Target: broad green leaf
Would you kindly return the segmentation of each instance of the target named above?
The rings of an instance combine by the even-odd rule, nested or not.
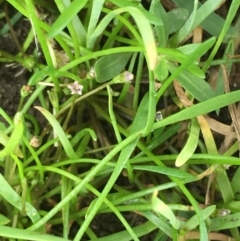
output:
[[[184,24],[189,16],[189,12],[186,9],[182,8],[177,8],[167,12],[167,14],[169,25],[169,34],[172,34],[178,31]]]
[[[183,64],[187,61],[192,54],[196,54],[195,51],[196,49],[201,48],[201,44],[193,44],[193,46],[192,46],[194,50],[190,50],[191,47],[186,48],[186,50],[183,46],[183,51],[180,50],[182,50],[181,47],[177,49],[172,49],[168,48],[166,49],[162,48],[158,48],[158,52],[162,53],[161,54],[160,57],[161,59],[163,55],[165,59],[170,61],[173,62],[177,62]],[[198,61],[194,60],[186,69],[190,72],[198,77],[203,78],[205,77],[205,73],[198,67]]]
[[[198,64],[197,61],[195,61],[186,68],[189,72],[196,76],[200,78],[205,78],[205,73],[199,68],[197,64]],[[182,55],[178,55],[174,56],[166,55],[166,59],[171,60],[171,62],[177,62],[182,64],[182,63],[186,62],[189,57],[189,56],[184,54]]]
[[[177,46],[186,38],[193,28],[193,24],[195,19],[198,3],[198,0],[195,0],[191,2],[194,4],[194,7],[192,11],[190,16],[189,17],[186,21],[182,28],[175,34],[170,38],[170,42],[173,46]]]
[[[181,170],[176,169],[167,167],[148,166],[143,165],[141,166],[134,166],[134,170],[140,170],[147,171],[151,172],[158,173],[169,176],[171,176],[184,179],[184,178],[187,179],[192,178],[192,175],[189,174]]]
[[[194,21],[193,28],[197,27],[199,25],[211,14],[218,8],[221,3],[222,5],[222,0],[209,0],[205,2],[201,5],[199,2],[198,5],[200,6],[197,11],[195,20]]]
[[[163,25],[155,25],[155,29],[157,33],[158,39],[158,46],[161,47],[166,47],[169,33],[169,27],[168,18],[167,14],[160,1],[154,1],[156,0],[152,1],[150,8],[150,12],[151,12],[159,18],[163,23]]]
[[[66,9],[54,23],[51,27],[48,33],[48,38],[53,38],[60,33],[67,25],[72,19],[75,15],[76,16],[79,11],[85,6],[88,1],[89,0],[80,0],[82,1],[74,0],[71,5],[67,8]]]
[[[201,9],[202,4],[201,3],[197,4],[200,6],[197,12],[195,20],[194,25],[195,26],[199,25],[198,21],[200,20],[200,24],[203,28],[205,30],[212,36],[218,37],[219,36],[225,22],[225,19],[224,19],[215,13],[214,14],[214,10],[216,9],[216,6],[223,0],[209,0],[204,3],[206,7],[202,8]],[[177,4],[178,6],[186,9],[187,11],[192,12],[193,6],[192,1],[173,0],[173,2]],[[226,42],[228,38],[233,36],[237,34],[237,29],[231,26],[228,30],[226,37],[224,41],[225,42]],[[211,13],[209,16],[209,12]]]
[[[236,212],[238,213],[230,214],[225,216],[221,216],[216,218],[211,219],[210,231],[213,231],[229,229],[237,227],[237,228],[240,227],[240,220],[239,215],[240,217],[240,212]]]
[[[175,215],[169,206],[167,205],[161,200],[157,197],[156,193],[154,193],[151,201],[153,210],[168,219],[170,223],[173,227],[175,229],[179,230],[181,226],[181,222],[177,219]]]
[[[4,216],[5,215],[0,214],[0,226],[1,226],[5,225],[11,222],[11,220]]]
[[[185,89],[196,99],[200,101],[204,101],[214,97],[215,96],[215,92],[213,91],[211,87],[205,80],[194,75],[186,70],[185,70],[181,72],[177,78],[177,80],[182,86]],[[169,64],[169,69],[172,74],[174,73],[177,68],[176,66],[172,65]]]
[[[44,115],[49,122],[53,128],[55,132],[58,136],[61,143],[68,157],[72,159],[78,159],[78,157],[74,151],[67,137],[59,123],[53,115],[47,110],[41,107],[37,107],[39,106],[35,107],[37,109]]]
[[[191,30],[195,28],[203,22],[209,15],[212,16],[213,16],[212,14],[216,9],[219,5],[220,3],[221,5],[222,0],[207,0],[202,6],[199,2],[198,5],[199,6],[201,6],[197,9],[193,24],[192,25]],[[190,3],[187,8],[190,12],[194,11],[193,6],[193,4],[189,2]],[[183,0],[180,5],[181,6],[187,6],[187,4],[185,3],[182,4]],[[179,4],[179,1],[175,1],[178,2]],[[215,23],[212,24],[216,24],[216,21]]]
[[[190,66],[200,57],[205,53],[212,47],[215,42],[216,39],[215,38],[211,38],[201,44],[197,49],[197,50],[190,54],[186,60],[182,62],[182,63],[173,73],[163,84],[161,88],[158,92],[157,97],[159,99],[165,91],[167,87],[171,84],[173,80],[177,78],[179,74],[181,74],[183,70],[184,70]]]
[[[102,83],[100,82],[105,82],[115,77],[121,72],[123,71],[129,60],[132,54],[130,53],[116,53],[118,54],[113,54],[104,56],[98,60],[97,61],[94,66],[94,70],[96,77],[96,81]]]
[[[214,58],[223,42],[226,35],[234,19],[237,14],[238,10],[240,6],[240,1],[238,0],[233,0],[231,3],[230,7],[227,14],[226,19],[220,33],[215,45],[210,54],[208,58],[204,63],[203,70],[206,71],[209,67]],[[236,34],[235,32],[235,36],[232,36],[232,38],[237,37],[239,33],[238,31]]]
[[[186,144],[185,145],[179,154],[175,162],[175,164],[178,168],[179,167],[185,164],[191,157],[194,153],[198,144],[200,129],[198,122],[196,118],[193,118],[191,123],[191,127],[189,137]]]
[[[157,79],[157,80],[161,81],[165,80],[168,76],[169,71],[168,70],[168,62],[165,57],[160,55],[158,64],[156,66],[154,70],[154,73]]]
[[[195,51],[196,51],[196,49],[202,44],[200,43],[194,43],[192,44],[186,44],[177,48],[179,50],[186,55],[189,55]]]
[[[14,120],[14,129],[3,150],[0,151],[0,158],[2,158],[16,152],[21,157],[22,154],[20,150],[19,152],[18,146],[21,140],[23,134],[24,128],[24,122],[22,113],[19,112],[15,115]]]
[[[25,204],[25,210],[27,215],[31,220],[34,223],[40,220],[41,217],[40,216],[37,211],[32,205],[27,202],[24,204],[23,203],[22,199],[3,177],[1,173],[0,176],[0,195],[9,203],[21,212],[23,208],[23,204],[24,206]],[[1,233],[0,231],[0,235],[1,237]]]

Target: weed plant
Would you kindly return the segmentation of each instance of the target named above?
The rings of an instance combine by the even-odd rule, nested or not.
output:
[[[219,0],[196,1],[174,0],[175,8],[167,11],[159,0],[146,1],[145,9],[139,1],[115,0],[56,0],[51,2],[36,0],[9,0],[0,2],[2,6],[16,9],[15,15],[9,16],[7,12],[0,11],[1,20],[10,19],[0,31],[1,36],[14,31],[14,23],[23,18],[31,24],[31,28],[23,44],[19,46],[19,53],[14,56],[0,49],[0,61],[4,63],[15,62],[32,73],[27,83],[21,90],[21,98],[14,118],[6,114],[6,110],[0,108],[0,114],[8,124],[1,123],[0,140],[2,147],[0,154],[1,165],[0,184],[1,203],[0,234],[3,240],[30,240],[49,241],[80,240],[111,241],[144,240],[162,241],[171,240],[239,240],[240,213],[239,180],[239,124],[235,102],[240,101],[240,90],[230,92],[228,80],[233,63],[239,61],[234,55],[239,38],[238,12],[240,0],[232,0],[226,18],[221,17],[214,12],[223,1]],[[91,224],[99,215],[111,213],[123,228],[102,237],[100,230]],[[208,113],[220,113],[223,106],[228,106],[232,119],[232,127],[211,118]],[[229,145],[216,145],[216,132],[231,141]],[[218,72],[214,87],[210,83],[209,73],[214,65]],[[33,108],[42,115],[31,115]],[[131,220],[127,219],[126,213],[131,214]]]

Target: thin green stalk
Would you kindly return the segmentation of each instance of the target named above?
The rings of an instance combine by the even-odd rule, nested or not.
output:
[[[75,94],[74,97],[72,101],[71,106],[69,110],[66,118],[62,126],[62,129],[65,130],[66,130],[67,127],[71,117],[72,116],[75,105],[75,100],[77,97]]]
[[[122,139],[119,131],[118,128],[116,119],[113,108],[112,91],[111,87],[108,84],[107,86],[109,105],[108,104],[109,113],[111,121],[114,131],[116,138],[118,143],[121,143]]]
[[[146,126],[145,125],[143,136],[147,136],[153,129],[153,124],[155,120],[156,109],[156,105],[158,100],[157,98],[157,94],[155,88],[154,73],[149,68],[149,97],[148,110],[148,114]]]
[[[118,21],[117,25],[112,29],[111,34],[110,32],[107,40],[104,45],[102,49],[108,49],[112,47],[113,47],[113,45],[116,40],[117,35],[124,25],[123,22],[119,21]],[[129,13],[125,13],[122,17],[125,19],[129,18]]]
[[[117,101],[115,101],[119,104],[122,104],[126,99],[126,97],[127,95],[131,84],[129,83],[125,83],[123,86],[123,87]],[[136,61],[136,60],[138,53],[136,52],[132,54],[131,60],[129,66],[128,71],[132,73],[134,72],[134,68]]]
[[[27,147],[34,159],[38,167],[39,175],[40,175],[40,179],[41,183],[44,183],[44,174],[41,162],[39,158],[36,154],[35,150],[33,148],[29,143],[29,142],[25,136],[22,136],[23,141],[24,143]]]
[[[56,142],[60,140],[57,138],[54,139],[52,139],[48,141],[36,151],[36,156],[38,156],[42,153],[48,151],[46,150]],[[24,161],[23,166],[26,167],[34,160],[34,156],[32,154],[28,159]]]
[[[80,56],[79,45],[82,43],[79,43],[77,34],[72,22],[71,21],[68,25],[68,27],[71,37],[73,43],[74,51],[75,58],[79,58]],[[61,13],[66,9],[66,5],[68,5],[71,3],[67,1],[57,0],[55,2],[57,6]],[[75,70],[76,72],[76,67]],[[65,1],[65,5],[64,3]]]
[[[125,12],[127,13],[124,13],[124,16],[118,15],[115,17],[120,21],[121,21],[126,28],[129,29],[129,30],[135,38],[137,41],[139,45],[142,42],[141,39],[141,38],[138,32],[132,23],[125,17],[124,18],[125,14],[127,17],[129,14],[129,12]],[[107,9],[103,8],[103,11],[107,13],[110,13],[112,10]]]
[[[210,55],[205,63],[203,67],[203,71],[206,72],[206,71],[209,67],[210,66],[212,61],[215,56],[225,37],[229,28],[230,27],[233,20],[234,19],[239,8],[240,2],[240,0],[233,0],[231,3],[231,5],[228,11],[227,17],[225,21],[224,20],[224,25],[221,32],[213,49]]]
[[[63,238],[64,238],[68,239],[69,227],[69,220],[70,206],[70,202],[69,202],[65,204],[62,209],[63,228]],[[64,176],[62,176],[61,195],[61,199],[64,199],[68,194],[70,192],[71,186],[70,180],[66,180],[68,179]]]
[[[135,110],[136,111],[138,107],[139,103],[140,86],[141,86],[142,73],[144,60],[144,55],[145,54],[141,53],[140,52],[139,57],[137,69],[137,73],[135,79],[134,91],[133,100],[133,110]],[[153,81],[151,80],[150,80],[148,81]]]

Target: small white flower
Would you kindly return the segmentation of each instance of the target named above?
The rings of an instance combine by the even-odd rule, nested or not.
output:
[[[124,71],[123,76],[124,74],[124,78],[125,80],[130,82],[130,81],[134,79],[134,75],[130,72],[128,71]]]
[[[75,82],[67,86],[70,90],[72,95],[75,94],[82,95],[83,86],[76,81]]]
[[[163,117],[161,111],[157,111],[156,114],[155,119],[157,122],[163,119]]]
[[[90,71],[88,73],[89,77],[94,78],[96,77],[95,71],[94,67],[91,67]]]

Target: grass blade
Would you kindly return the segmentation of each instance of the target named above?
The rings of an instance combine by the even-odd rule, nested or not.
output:
[[[164,119],[159,122],[154,124],[154,129],[155,129],[171,124],[182,121],[183,120],[190,119],[199,115],[202,115],[210,112],[228,105],[234,103],[238,101],[240,101],[240,90],[236,91],[234,91],[230,93],[215,97],[203,102],[190,107],[179,112],[169,117]]]
[[[23,206],[21,197],[15,191],[4,178],[1,173],[0,175],[0,195],[9,203],[21,212]],[[26,206],[25,210],[27,215],[32,221],[34,223],[40,220],[40,216],[37,211],[32,205],[27,202],[26,201],[25,208]]]
[[[178,168],[179,167],[185,164],[195,151],[197,146],[199,137],[200,129],[199,125],[196,118],[193,118],[191,124],[191,128],[188,140],[187,141],[187,142],[179,154],[176,160],[175,164]]]
[[[18,155],[20,154],[21,156],[21,152],[19,152],[18,146],[21,140],[23,133],[24,129],[23,118],[22,114],[19,112],[18,112],[15,117],[14,122],[14,129],[3,150],[0,151],[0,158],[2,158],[11,154],[15,152],[16,150]]]
[[[54,23],[51,27],[48,33],[47,37],[49,38],[53,38],[59,34],[67,25],[72,19],[73,17],[77,15],[77,14],[86,4],[88,0],[83,0],[79,1],[75,0],[60,16]]]
[[[51,235],[36,232],[32,231],[24,230],[16,228],[3,226],[0,226],[0,236],[3,237],[14,239],[28,240],[37,241],[50,241],[48,240],[55,241],[70,241],[67,239],[65,239]]]
[[[49,122],[53,128],[55,132],[58,136],[60,141],[61,142],[64,149],[69,158],[74,159],[78,159],[78,157],[74,151],[67,137],[59,123],[51,113],[45,109],[41,107],[34,107],[37,109],[44,115]]]
[[[146,58],[147,58],[150,70],[154,69],[157,62],[157,54],[156,45],[151,27],[148,21],[145,17],[142,12],[135,7],[124,7],[126,8],[117,9],[112,11],[103,18],[103,19],[96,28],[89,40],[89,48],[92,49],[97,39],[97,37],[101,35],[111,20],[116,16],[124,12],[129,12],[134,19],[136,23],[141,34],[142,39],[146,52]],[[146,31],[149,34],[145,34]],[[139,43],[140,45],[143,43]]]

